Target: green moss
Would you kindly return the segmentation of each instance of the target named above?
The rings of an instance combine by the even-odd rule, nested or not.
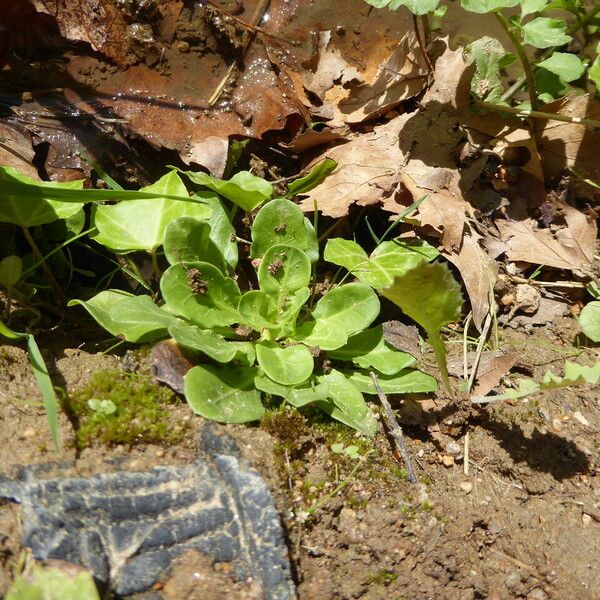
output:
[[[292,407],[288,406],[281,406],[280,408],[266,412],[261,421],[261,427],[278,440],[282,448],[289,451],[299,443],[302,437],[308,434],[307,420],[301,413]]]
[[[74,425],[76,432],[75,444],[79,448],[87,447],[98,441],[108,445],[119,444],[154,443],[177,443],[181,438],[185,430],[185,425],[172,424],[167,406],[174,400],[172,392],[155,384],[148,375],[125,373],[115,369],[109,369],[95,374],[89,384],[81,389],[65,397],[63,407]]]
[[[382,569],[376,573],[370,574],[367,578],[367,585],[388,585],[395,581],[399,575],[393,571]]]

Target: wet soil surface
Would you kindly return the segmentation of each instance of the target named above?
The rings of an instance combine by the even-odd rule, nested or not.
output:
[[[296,413],[275,412],[259,426],[223,426],[270,486],[285,527],[299,599],[360,598],[462,599],[592,599],[600,596],[600,577],[596,568],[600,547],[600,487],[598,483],[600,412],[598,389],[579,389],[554,391],[512,404],[503,403],[469,415],[467,410],[438,412],[431,400],[407,401],[399,406],[411,453],[417,463],[419,483],[411,485],[381,430],[372,443],[357,439],[349,429],[325,423],[310,423]],[[85,476],[122,468],[139,471],[159,465],[186,464],[194,460],[198,434],[204,423],[181,401],[170,406],[171,418],[191,423],[183,440],[175,446],[147,445],[88,448],[77,453],[72,447],[74,433],[67,419],[61,414],[62,451],[53,450],[35,383],[23,349],[5,344],[0,354],[0,462],[3,474],[13,475],[19,465],[74,460],[74,473]],[[506,330],[501,337],[501,347],[518,351],[517,369],[539,378],[548,367],[558,370],[566,357],[589,364],[595,350],[577,351],[572,344],[576,332],[573,320],[566,318],[549,329],[535,330],[533,336]],[[121,364],[122,357],[75,350],[55,339],[45,350],[55,377],[69,391],[83,386],[95,372]],[[161,584],[167,598],[204,598],[199,571],[221,580],[230,598],[252,598],[252,592],[235,583],[215,565],[203,569],[201,558],[186,555],[172,565],[171,573]],[[19,507],[6,503],[0,509],[0,593],[5,591],[20,553]],[[335,443],[358,446],[359,459],[332,451]]]

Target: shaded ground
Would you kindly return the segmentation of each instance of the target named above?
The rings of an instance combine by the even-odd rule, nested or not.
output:
[[[475,598],[596,599],[600,593],[600,580],[596,567],[600,544],[600,487],[597,480],[600,414],[598,389],[554,391],[514,405],[503,404],[473,415],[466,422],[459,413],[439,419],[404,408],[410,449],[418,464],[419,484],[410,485],[401,466],[392,458],[389,444],[381,431],[373,444],[355,439],[351,430],[332,424],[307,424],[295,413],[274,413],[259,427],[226,426],[245,454],[261,472],[273,490],[287,533],[300,599],[358,598],[465,599]],[[110,470],[113,459],[126,457],[125,468],[135,470],[162,464],[180,464],[193,460],[195,441],[203,420],[194,416],[183,402],[171,405],[172,417],[192,423],[183,441],[176,446],[146,445],[86,449],[78,454],[68,447],[58,455],[52,450],[43,412],[33,403],[40,398],[22,349],[4,345],[1,356],[0,459],[5,473],[14,472],[15,466],[75,458],[75,472],[83,475]],[[535,330],[534,335],[506,331],[501,347],[519,349],[517,369],[538,375],[578,352],[570,345],[576,330],[571,319],[564,319],[551,330]],[[93,372],[119,364],[120,358],[54,346],[49,353],[68,390],[83,385]],[[0,508],[1,557],[0,592],[5,590],[19,555],[18,507],[7,504]],[[193,557],[185,556],[174,567],[163,592],[170,598],[193,597],[201,591],[189,578],[202,567]],[[331,450],[334,442],[359,445],[359,455],[374,449],[360,464]],[[71,426],[62,417],[61,434],[67,447],[73,437]],[[464,474],[464,435],[469,432],[469,474]],[[232,584],[230,597],[245,597],[244,592]],[[347,482],[338,493],[328,497],[338,484]],[[586,360],[585,350],[577,360]]]

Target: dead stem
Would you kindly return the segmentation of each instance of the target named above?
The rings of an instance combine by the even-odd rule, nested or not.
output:
[[[371,370],[370,375],[378,395],[380,401],[384,409],[384,418],[387,428],[395,443],[397,452],[402,456],[408,474],[408,478],[411,483],[417,483],[417,479],[403,434],[403,431],[398,423],[385,394],[382,390],[377,377]]]

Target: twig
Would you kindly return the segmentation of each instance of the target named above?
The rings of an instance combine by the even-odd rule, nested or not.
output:
[[[478,370],[482,352],[492,323],[492,311],[490,310],[486,317],[481,335],[477,347],[471,371],[467,384],[467,393],[469,393],[471,389]]]
[[[469,431],[467,431],[464,437],[463,460],[463,472],[465,476],[469,476],[469,452],[470,438]]]
[[[434,69],[427,51],[426,44],[424,37],[421,32],[419,25],[418,17],[413,14],[412,17],[413,21],[413,25],[416,37],[424,59],[428,69],[429,73],[433,73]]]
[[[469,376],[468,367],[468,361],[467,357],[468,349],[468,330],[472,317],[472,311],[470,311],[465,320],[463,331],[463,377],[465,381],[468,381]]]
[[[530,117],[542,119],[559,121],[592,127],[600,127],[600,120],[589,119],[578,117],[563,115],[555,113],[550,113],[534,110],[525,110],[515,107],[508,106],[481,101],[477,101],[477,106],[499,112],[507,112],[522,118],[528,118]]]
[[[211,107],[217,103],[237,66],[235,61],[229,67],[225,75],[217,87],[208,101],[208,105]],[[268,8],[271,0],[260,0],[256,7],[249,25],[256,26],[261,19]],[[241,60],[243,60],[252,40],[255,37],[253,32],[246,31],[242,38]]]
[[[510,280],[516,283],[523,283],[535,286],[547,288],[565,288],[569,289],[580,288],[586,288],[586,284],[581,282],[559,281],[553,282],[522,278],[517,276],[510,276]]]
[[[395,442],[396,449],[403,459],[408,474],[408,478],[411,483],[417,483],[417,479],[407,447],[404,438],[402,430],[396,419],[386,396],[382,390],[377,377],[375,373],[371,371],[370,375],[378,395],[380,401],[384,409],[384,416],[387,427]]]

